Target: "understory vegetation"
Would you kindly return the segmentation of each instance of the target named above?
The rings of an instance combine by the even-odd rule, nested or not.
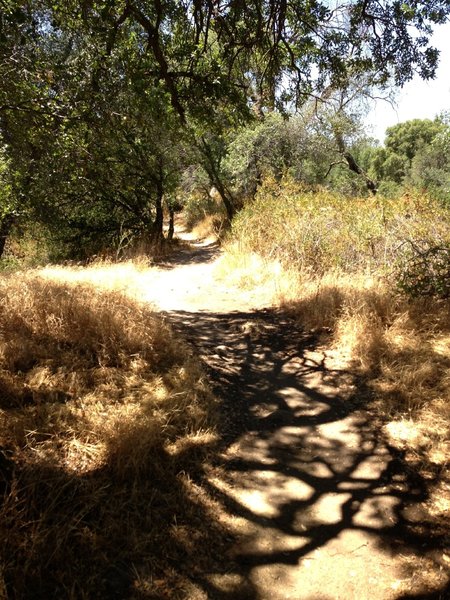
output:
[[[227,245],[222,271],[245,286],[271,286],[277,302],[294,314],[305,327],[321,331],[356,372],[367,379],[378,407],[388,420],[393,421],[387,431],[397,436],[397,443],[407,448],[434,473],[446,468],[450,447],[450,253],[450,225],[447,209],[427,196],[405,196],[390,200],[383,198],[348,198],[327,192],[309,193],[288,179],[279,184],[270,179],[261,187],[255,199],[236,217]]]
[[[0,599],[192,598],[187,573],[196,573],[214,541],[219,561],[219,519],[211,518],[194,480],[215,440],[215,402],[198,362],[161,317],[145,306],[146,298],[132,274],[142,268],[150,286],[152,259],[172,250],[177,213],[199,237],[227,238],[228,276],[247,285],[272,287],[276,300],[307,327],[326,333],[356,372],[366,377],[381,411],[403,425],[404,442],[433,473],[445,468],[448,454],[450,339],[450,115],[445,111],[431,119],[414,119],[389,128],[382,144],[363,126],[370,104],[419,75],[424,81],[435,78],[440,56],[431,39],[433,30],[450,22],[449,0],[295,0],[113,0],[4,0],[0,1],[0,437]],[[116,262],[115,274],[95,262]]]
[[[190,569],[184,547],[197,548],[194,559],[201,562],[202,548],[215,528],[206,531],[200,524],[207,521],[206,510],[194,492],[191,476],[201,470],[207,448],[214,442],[215,402],[196,360],[156,313],[118,293],[75,283],[58,283],[33,272],[0,278],[0,489],[3,499],[0,509],[0,597],[19,598],[163,597],[168,585],[174,594],[187,593],[177,565],[183,556],[183,568]]]

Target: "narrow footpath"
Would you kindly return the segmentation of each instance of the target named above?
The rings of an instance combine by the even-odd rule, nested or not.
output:
[[[388,446],[381,433],[381,424],[370,409],[370,394],[332,353],[318,345],[318,340],[281,311],[271,306],[268,298],[224,286],[214,280],[214,271],[220,252],[216,245],[197,242],[161,265],[156,274],[156,283],[146,299],[162,310],[170,322],[192,346],[206,366],[213,388],[221,400],[221,426],[222,452],[203,485],[220,506],[219,520],[228,528],[233,543],[225,556],[215,557],[216,569],[194,574],[192,598],[216,600],[367,600],[450,599],[448,564],[442,561],[444,532],[438,532],[428,521],[420,504],[426,499],[426,483],[407,467],[398,451]]]

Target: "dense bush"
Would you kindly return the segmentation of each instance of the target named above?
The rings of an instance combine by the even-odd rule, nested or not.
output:
[[[438,203],[424,196],[413,197],[409,196],[390,200],[383,198],[350,199],[325,191],[314,193],[305,191],[291,180],[285,179],[279,184],[272,180],[266,180],[260,189],[254,202],[248,205],[237,217],[233,225],[232,237],[238,241],[243,251],[257,253],[265,258],[278,260],[282,265],[316,274],[322,274],[331,269],[337,269],[348,272],[397,272],[400,288],[409,294],[413,291],[441,296],[446,294],[448,289],[448,252],[450,237],[450,225],[449,212]],[[430,244],[427,254],[413,259],[410,251],[406,252],[405,248],[420,247],[419,240],[435,240],[436,251]],[[428,277],[428,283],[422,287],[412,282],[419,275]]]
[[[188,228],[192,228],[207,217],[214,216],[225,216],[225,212],[219,198],[205,192],[203,193],[197,192],[191,194],[185,199],[184,210],[184,216],[186,220],[186,224]]]
[[[442,298],[446,298],[450,297],[450,245],[434,246],[426,242],[419,244],[411,244],[401,262],[398,271],[398,285],[401,290],[412,297],[423,296],[433,296]]]

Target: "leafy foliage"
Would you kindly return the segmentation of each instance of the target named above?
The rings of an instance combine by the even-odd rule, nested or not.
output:
[[[388,128],[386,134],[385,146],[388,154],[394,154],[409,160],[410,164],[420,149],[430,144],[437,135],[444,130],[445,126],[439,119],[432,120],[426,119],[414,119]]]
[[[432,296],[440,298],[446,298],[450,297],[450,245],[433,245],[425,242],[419,243],[410,244],[410,246],[401,260],[401,266],[399,266],[397,275],[399,289],[412,297],[427,296]]]
[[[415,276],[422,269],[433,281],[424,291],[435,289],[441,294],[448,288],[448,266],[445,262],[450,241],[450,223],[447,210],[429,198],[420,196],[393,200],[382,198],[350,198],[324,191],[316,193],[306,191],[294,181],[287,178],[278,183],[273,180],[266,180],[258,192],[255,201],[247,206],[237,216],[232,227],[232,239],[238,239],[242,251],[257,253],[265,258],[278,261],[287,268],[294,268],[306,274],[321,274],[334,269],[342,270],[348,273],[369,273],[377,271],[392,274],[399,280],[401,288],[409,292]],[[420,239],[439,240],[440,250],[432,250],[429,255],[434,261],[427,265],[427,254],[423,260],[410,263],[410,271],[398,269],[397,265],[406,255],[408,260],[412,257],[403,253],[404,247],[415,246],[420,247]]]
[[[265,177],[270,176],[279,181],[286,175],[308,188],[326,187],[350,195],[364,195],[365,185],[364,178],[358,176],[350,171],[333,133],[335,128],[339,128],[340,135],[346,138],[346,148],[357,152],[361,130],[357,121],[344,114],[333,110],[327,105],[320,111],[307,104],[301,112],[288,118],[274,112],[267,114],[265,118],[239,130],[229,145],[225,164],[228,175],[234,187],[235,192],[239,197],[252,198]]]
[[[162,204],[175,194],[182,171],[191,164],[200,163],[225,204],[229,219],[240,205],[240,197],[255,189],[262,174],[269,169],[278,179],[285,170],[300,171],[297,178],[315,183],[328,172],[324,161],[311,160],[313,145],[318,156],[328,155],[333,142],[349,165],[348,136],[336,119],[320,138],[296,125],[293,129],[274,116],[255,124],[234,142],[226,165],[229,144],[235,129],[256,115],[259,120],[275,108],[287,112],[316,95],[330,99],[336,89],[347,89],[353,79],[365,78],[369,85],[385,85],[390,79],[402,84],[417,71],[427,79],[434,74],[438,53],[427,45],[432,25],[446,21],[449,4],[443,0],[428,2],[387,2],[354,0],[331,7],[328,2],[269,0],[218,3],[212,0],[127,2],[35,0],[26,4],[18,0],[3,0],[0,21],[0,75],[5,83],[0,91],[0,129],[11,171],[11,196],[21,218],[45,222],[69,255],[84,255],[142,237],[155,241],[162,239]],[[327,177],[341,187],[355,190],[354,179],[346,180],[339,165]],[[12,214],[2,215],[2,227],[8,236]],[[242,157],[250,157],[248,174]],[[191,148],[186,152],[186,138]]]
[[[365,160],[367,170],[379,183],[379,191],[385,195],[394,196],[414,188],[423,193],[429,193],[445,202],[450,202],[450,163],[448,157],[448,152],[450,136],[450,128],[445,113],[433,120],[425,119],[416,119],[402,123],[388,129],[384,147],[371,147],[366,155]]]
[[[435,197],[438,198],[450,207],[450,128],[448,124],[432,139],[429,145],[422,147],[415,156],[412,162],[411,167],[406,180],[406,184],[427,191]]]

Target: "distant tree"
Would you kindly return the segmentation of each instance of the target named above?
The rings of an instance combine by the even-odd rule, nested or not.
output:
[[[424,145],[419,148],[411,162],[411,166],[406,179],[406,185],[412,186],[425,191],[442,200],[450,207],[450,124],[444,114],[440,118],[444,126],[435,136],[428,145]]]
[[[372,155],[371,170],[387,190],[392,183],[398,188],[402,185],[413,185],[425,189],[430,189],[432,177],[442,180],[446,178],[445,171],[447,161],[445,151],[445,147],[449,129],[441,117],[433,120],[425,119],[414,119],[388,128],[386,133],[385,146],[376,150]],[[438,168],[440,174],[431,175],[431,170]],[[431,180],[427,182],[426,171],[431,176]]]
[[[308,178],[302,165],[310,153],[311,136],[300,116],[288,119],[279,113],[273,112],[267,114],[261,119],[241,128],[233,137],[228,149],[228,153],[225,163],[227,173],[238,196],[242,198],[249,198],[253,197],[264,176],[270,175],[280,180],[283,175],[289,171],[297,174],[298,178]]]
[[[308,187],[325,186],[350,195],[367,193],[367,176],[362,166],[356,173],[349,169],[348,161],[342,154],[342,145],[355,164],[359,161],[360,148],[365,140],[359,123],[342,115],[337,115],[326,106],[319,105],[320,109],[313,103],[289,118],[276,112],[265,114],[263,119],[241,128],[232,139],[225,162],[225,168],[235,194],[242,199],[253,198],[265,175],[279,180],[286,174]],[[336,131],[339,131],[340,146],[336,140]]]
[[[433,120],[427,119],[413,119],[390,127],[386,130],[385,145],[387,151],[408,159],[410,163],[419,150],[430,144],[437,135],[445,129],[445,126],[439,118]]]

